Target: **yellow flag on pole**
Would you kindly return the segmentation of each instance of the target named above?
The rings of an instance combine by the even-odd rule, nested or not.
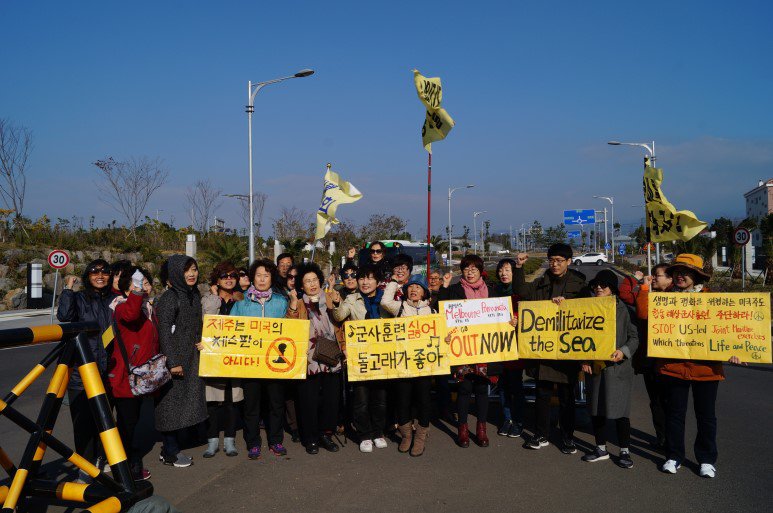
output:
[[[707,227],[707,223],[699,220],[693,212],[688,210],[677,210],[666,198],[661,189],[663,178],[663,173],[662,169],[652,167],[648,164],[644,173],[643,185],[647,217],[650,230],[650,241],[655,242],[662,242],[678,240],[685,241],[692,239]]]
[[[454,121],[448,113],[441,107],[442,97],[442,87],[440,77],[429,78],[425,77],[417,70],[413,70],[416,89],[419,98],[426,108],[426,115],[422,131],[422,140],[425,150],[432,154],[430,143],[444,139],[455,125]]]
[[[336,211],[339,204],[352,203],[357,201],[362,198],[362,194],[355,186],[339,177],[338,173],[331,171],[331,165],[328,163],[326,173],[324,179],[324,185],[320,207],[317,212],[317,220],[315,236],[315,240],[321,240],[327,233],[333,224],[338,224],[339,222],[335,217]]]

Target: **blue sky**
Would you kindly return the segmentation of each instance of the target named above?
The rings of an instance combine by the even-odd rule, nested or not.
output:
[[[340,216],[360,223],[375,211],[405,216],[415,237],[426,231],[426,157],[419,134],[424,115],[413,85],[411,69],[443,78],[444,106],[457,122],[447,140],[435,143],[433,158],[433,234],[443,231],[447,217],[447,187],[475,183],[475,189],[454,193],[454,226],[471,225],[473,210],[486,210],[495,232],[538,219],[546,226],[561,223],[563,209],[604,207],[594,194],[615,197],[617,220],[632,224],[640,219],[642,155],[638,148],[608,147],[606,140],[656,141],[658,159],[665,172],[664,191],[677,208],[694,210],[703,220],[744,215],[743,193],[773,174],[773,76],[770,2],[520,2],[144,2],[0,2],[0,43],[4,75],[0,83],[0,116],[34,130],[35,149],[30,162],[26,214],[34,218],[46,212],[51,218],[95,215],[100,225],[120,217],[97,194],[94,160],[108,156],[161,156],[170,172],[169,183],[152,197],[147,213],[187,225],[184,190],[196,180],[210,178],[227,193],[247,192],[246,82],[285,76],[305,67],[316,69],[314,76],[267,87],[257,96],[253,128],[255,189],[269,194],[263,226],[269,226],[281,206],[317,209],[326,162],[365,193],[363,201],[340,208]],[[233,226],[242,223],[231,199],[217,212]]]

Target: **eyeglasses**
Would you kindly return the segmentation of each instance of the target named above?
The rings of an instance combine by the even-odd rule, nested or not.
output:
[[[345,273],[342,275],[343,279],[356,279],[356,273],[352,273],[354,272],[350,273]]]
[[[609,286],[605,284],[598,283],[591,286],[592,289],[606,289],[610,288]]]
[[[93,267],[88,269],[88,274],[93,275],[101,274],[104,275],[110,275],[111,272],[109,268],[101,267]]]
[[[400,265],[393,268],[394,271],[399,271],[406,272],[408,271],[408,267],[405,265]]]
[[[234,279],[238,278],[239,275],[236,273],[222,273],[224,274],[220,274],[219,279]]]
[[[568,259],[560,258],[554,258],[556,257],[548,259],[550,265],[551,264],[562,264],[568,261],[566,260]]]
[[[246,277],[247,275],[247,273],[243,271],[240,271],[239,273],[239,277]]]
[[[374,254],[379,254],[383,253],[383,250],[381,249],[371,249],[370,252]]]
[[[289,280],[293,279],[292,280],[296,279],[297,274],[288,274],[287,279]]]

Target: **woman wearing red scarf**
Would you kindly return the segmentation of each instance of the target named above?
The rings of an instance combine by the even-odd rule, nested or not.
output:
[[[457,397],[458,431],[457,443],[461,447],[465,448],[469,446],[469,431],[467,419],[471,397],[475,393],[477,418],[476,433],[476,444],[482,447],[487,447],[489,443],[486,430],[488,407],[488,386],[490,382],[496,383],[498,377],[494,374],[499,374],[499,365],[481,363],[483,364],[463,365],[452,369],[452,373],[459,383]],[[484,299],[489,297],[489,289],[482,277],[484,266],[483,260],[476,255],[467,255],[460,262],[462,277],[459,283],[451,285],[451,273],[446,273],[443,278],[443,283],[438,296],[440,301],[472,299]]]

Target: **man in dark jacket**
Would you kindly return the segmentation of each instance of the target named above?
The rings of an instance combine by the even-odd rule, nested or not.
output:
[[[573,361],[539,360],[526,372],[536,380],[536,423],[534,436],[525,446],[531,449],[539,449],[548,445],[548,438],[550,430],[550,403],[555,386],[559,398],[562,441],[561,451],[565,454],[574,454],[577,450],[573,439],[575,411],[575,400],[574,391],[580,368],[579,363]],[[513,275],[514,292],[526,301],[551,300],[557,304],[564,300],[590,296],[584,274],[569,269],[573,255],[571,247],[562,243],[552,244],[548,250],[549,269],[543,275],[530,283],[526,283],[523,265],[529,255],[519,253]]]

